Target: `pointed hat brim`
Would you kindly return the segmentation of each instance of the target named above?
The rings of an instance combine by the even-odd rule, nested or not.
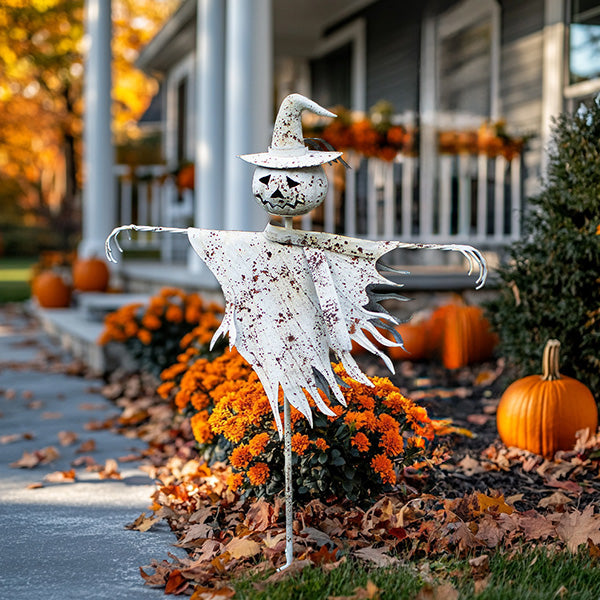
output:
[[[269,152],[241,155],[239,158],[254,165],[277,169],[296,168],[303,168],[316,166],[334,161],[344,153],[340,152],[335,152],[313,151],[308,150],[301,155],[295,155],[283,156],[281,152],[275,153]]]

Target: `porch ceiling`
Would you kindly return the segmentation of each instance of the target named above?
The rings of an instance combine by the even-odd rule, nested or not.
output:
[[[376,0],[272,0],[273,12],[274,50],[275,56],[297,56],[310,57],[318,53],[318,45],[323,33],[327,28],[357,12]],[[178,9],[152,41],[142,50],[136,64],[141,70],[164,72],[176,61],[192,50],[195,44],[195,24],[197,0],[183,0]]]
[[[318,52],[318,45],[324,31],[336,23],[352,15],[376,0],[273,0],[273,13],[274,45],[275,55],[285,55],[312,56]]]

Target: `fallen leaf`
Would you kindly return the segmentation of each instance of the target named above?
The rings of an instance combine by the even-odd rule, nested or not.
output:
[[[568,593],[568,589],[563,585],[561,585],[557,590],[554,595],[553,597],[555,598],[557,597],[562,598]]]
[[[96,450],[96,443],[94,439],[88,439],[80,444],[76,451],[78,453],[85,453],[92,452]]]
[[[477,557],[475,557],[469,560],[469,564],[471,568],[471,574],[474,579],[481,579],[485,577],[489,574],[490,570],[489,556],[486,553]]]
[[[9,434],[0,436],[0,445],[10,444],[23,439],[28,439],[30,440],[34,438],[33,434],[29,433],[23,433],[21,434]]]
[[[63,446],[67,446],[71,445],[77,441],[78,437],[77,433],[70,431],[60,431],[58,434],[59,443]]]
[[[230,553],[231,557],[236,559],[243,558],[248,558],[254,556],[260,552],[260,545],[255,541],[248,538],[242,538],[234,537],[225,547],[225,551]]]
[[[477,474],[485,472],[485,470],[479,462],[471,457],[470,455],[467,455],[456,465],[461,468],[467,476],[471,476]]]
[[[523,532],[527,540],[544,539],[555,535],[556,530],[554,524],[545,517],[534,511],[528,511],[517,516],[517,522],[519,527]]]
[[[317,552],[309,552],[308,557],[314,565],[322,565],[320,564],[335,562],[337,558],[338,548],[335,546],[333,550],[329,551],[327,545],[322,545]]]
[[[254,502],[248,511],[245,522],[250,530],[263,531],[269,527],[272,508],[270,504],[261,498]]]
[[[561,492],[557,491],[549,496],[542,498],[538,503],[538,507],[542,508],[546,508],[550,507],[555,508],[573,502],[573,500]]]
[[[443,584],[434,586],[430,584],[426,584],[419,592],[416,596],[414,600],[456,600],[460,597],[458,591],[449,583],[443,583]]]
[[[379,589],[371,580],[369,580],[364,588],[360,587],[355,588],[354,593],[349,596],[329,596],[327,600],[377,600],[380,598]]]
[[[514,512],[514,508],[505,503],[504,494],[497,497],[491,497],[478,492],[477,497],[480,509],[483,512],[493,512],[511,514]]]
[[[482,414],[471,414],[466,417],[467,422],[474,425],[483,426],[487,424],[492,418],[490,415]]]
[[[32,483],[31,483],[26,486],[26,489],[39,489],[44,487],[42,482],[34,482]]]
[[[564,513],[556,526],[556,531],[559,537],[567,543],[567,547],[572,553],[576,553],[579,545],[585,544],[590,540],[595,544],[600,543],[600,515],[594,515],[594,505],[590,504],[584,508],[584,512],[575,511],[568,513]]]
[[[233,598],[235,594],[235,590],[227,585],[220,588],[210,588],[197,585],[194,589],[194,591],[189,600],[221,600],[231,598]]]
[[[41,418],[45,420],[55,420],[60,419],[64,416],[61,412],[55,412],[47,411],[42,413]]]
[[[569,480],[565,481],[560,481],[555,479],[551,479],[545,483],[550,487],[554,487],[565,491],[568,493],[573,493],[579,495],[583,492],[583,488],[573,481]]]
[[[104,468],[99,471],[98,474],[100,479],[121,479],[122,477],[118,470],[117,462],[113,459],[107,459]]]
[[[179,569],[175,569],[169,574],[165,584],[165,588],[164,593],[167,595],[171,594],[178,595],[184,592],[189,586],[190,581],[186,580]]]
[[[40,410],[43,406],[43,402],[40,400],[33,400],[26,405],[28,409],[33,410]]]
[[[23,390],[21,393],[21,397],[24,399],[29,399],[33,398],[34,395],[32,391],[30,390]]]
[[[15,468],[32,468],[40,464],[47,464],[57,459],[60,455],[56,448],[51,446],[32,452],[24,452],[21,458],[17,461],[10,464],[9,466]]]
[[[352,551],[355,557],[374,563],[375,565],[383,567],[392,565],[396,563],[397,559],[386,554],[385,549],[380,548],[376,549],[371,546]]]
[[[74,482],[76,478],[75,470],[73,469],[66,471],[56,471],[48,474],[44,477],[44,481],[55,483],[67,483]]]
[[[15,390],[13,389],[8,389],[4,391],[4,395],[7,400],[12,400],[17,397],[15,396],[17,395]]]
[[[322,546],[326,544],[332,543],[330,536],[323,532],[315,528],[311,527],[305,527],[300,533],[305,534],[308,540],[313,541],[319,546]]]
[[[95,403],[85,402],[79,404],[78,407],[81,410],[92,411],[105,410],[109,407],[106,404],[102,403]]]
[[[125,529],[134,530],[142,532],[148,531],[153,525],[160,521],[160,518],[154,517],[148,517],[144,512],[134,521],[124,526]]]
[[[125,463],[137,461],[141,459],[142,457],[138,454],[130,454],[124,456],[118,457],[118,462],[121,463]]]
[[[185,547],[189,545],[198,545],[193,543],[194,541],[207,539],[213,537],[214,531],[213,527],[205,523],[193,524],[187,529],[184,537],[178,541],[175,545],[179,547]]]

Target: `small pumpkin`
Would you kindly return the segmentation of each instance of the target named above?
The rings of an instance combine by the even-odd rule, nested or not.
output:
[[[396,328],[402,339],[405,348],[397,347],[390,347],[388,350],[390,357],[395,360],[404,360],[417,361],[427,358],[428,352],[428,329],[426,321],[412,323],[410,322],[399,324]]]
[[[482,361],[490,358],[497,343],[497,336],[491,332],[489,323],[485,317],[482,308],[477,306],[470,306],[459,303],[450,303],[439,308],[432,314],[430,325],[429,343],[433,354],[439,354],[445,367],[449,369],[462,368],[470,364]]]
[[[195,179],[195,171],[194,164],[185,164],[179,171],[177,175],[177,187],[181,190],[187,189],[192,190],[194,189]]]
[[[51,271],[44,271],[35,277],[32,283],[32,292],[39,305],[44,308],[63,308],[69,306],[71,297],[71,290],[60,275]]]
[[[549,340],[544,349],[542,363],[542,374],[527,376],[512,383],[502,395],[497,411],[497,426],[500,437],[504,444],[517,447],[552,459],[557,450],[568,450],[574,447],[576,431],[587,428],[594,433],[598,424],[598,416],[597,405],[591,392],[584,384],[573,378],[559,374],[559,358],[560,342],[556,340]]]
[[[77,259],[74,263],[72,269],[73,286],[76,290],[83,291],[92,291],[103,292],[107,290],[110,274],[108,267],[105,261],[96,257],[90,257]]]

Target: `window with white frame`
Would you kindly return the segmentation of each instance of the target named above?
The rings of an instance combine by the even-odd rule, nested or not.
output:
[[[567,109],[574,109],[581,101],[589,101],[600,92],[600,0],[569,0],[567,14],[568,61],[565,94],[567,101]]]
[[[499,8],[495,0],[463,0],[437,18],[436,27],[436,108],[442,120],[445,115],[452,120],[465,119],[497,118],[498,108],[499,48]]]
[[[324,106],[331,106],[337,104],[342,104],[354,110],[364,111],[366,99],[366,26],[363,19],[357,19],[329,35],[319,44],[310,63],[311,69],[311,97]]]

